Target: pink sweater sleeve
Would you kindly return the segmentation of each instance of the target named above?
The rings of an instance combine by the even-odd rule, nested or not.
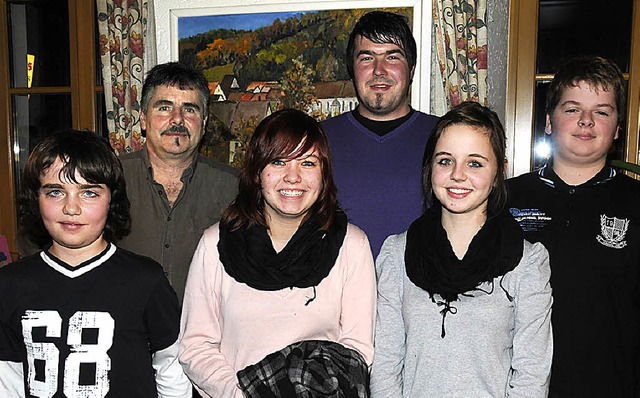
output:
[[[369,242],[365,234],[357,228],[350,226],[350,237],[346,239],[339,260],[348,262],[348,270],[343,291],[342,302],[342,312],[340,322],[340,335],[338,342],[361,353],[370,367],[373,360],[373,345],[376,310],[376,288],[375,269]]]
[[[221,353],[220,348],[221,333],[220,316],[220,292],[221,268],[211,264],[218,259],[217,246],[218,227],[216,225],[206,230],[194,254],[190,268],[186,286],[181,323],[180,355],[179,360],[185,372],[202,395],[210,397],[243,397],[241,391],[237,384],[236,372]]]

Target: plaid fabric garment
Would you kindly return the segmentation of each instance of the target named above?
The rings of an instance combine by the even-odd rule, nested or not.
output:
[[[360,353],[334,342],[310,340],[294,343],[281,350],[268,355],[262,360],[241,370],[237,374],[238,380],[245,397],[254,398],[324,397],[365,398],[369,396],[369,377],[367,364]]]

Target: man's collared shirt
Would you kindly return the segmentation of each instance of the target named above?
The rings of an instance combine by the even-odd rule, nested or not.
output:
[[[130,234],[117,243],[121,247],[139,254],[151,257],[162,265],[169,280],[182,302],[187,275],[192,256],[204,230],[220,220],[222,213],[236,196],[238,187],[236,169],[197,154],[191,166],[184,171],[181,179],[183,186],[173,206],[169,206],[169,201],[162,185],[153,180],[153,172],[146,147],[139,151],[124,155],[120,158],[124,170],[128,197],[131,203],[131,211],[132,225]]]

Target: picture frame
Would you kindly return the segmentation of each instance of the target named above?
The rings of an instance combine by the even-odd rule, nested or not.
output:
[[[221,0],[154,0],[154,9],[157,55],[157,64],[178,60],[179,56],[178,49],[178,28],[179,18],[187,17],[282,12],[358,9],[374,9],[408,7],[413,10],[412,29],[418,50],[418,55],[411,90],[411,103],[413,108],[428,113],[430,108],[431,54],[431,34],[432,16],[431,3],[424,0],[353,0],[349,1],[339,0]]]

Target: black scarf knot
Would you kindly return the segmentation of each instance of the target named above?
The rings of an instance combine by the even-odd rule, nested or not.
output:
[[[460,294],[477,290],[483,282],[492,283],[495,277],[503,276],[517,266],[522,258],[524,237],[518,224],[508,212],[504,211],[487,221],[473,238],[463,259],[457,258],[441,222],[441,205],[435,204],[411,225],[407,233],[405,256],[406,273],[409,279],[417,286],[428,292],[433,302],[435,293],[443,299],[436,304],[444,307],[440,312],[443,316],[442,337],[444,337],[444,321],[447,313],[455,314],[458,310],[450,305],[458,299]],[[513,300],[511,295],[503,288],[509,300]]]
[[[441,338],[445,338],[445,318],[447,313],[456,314],[457,312],[457,308],[452,306],[450,301],[437,301],[436,304],[440,307],[445,307],[439,311],[442,316],[441,334]],[[431,297],[432,301],[436,302],[435,301],[431,295]]]

